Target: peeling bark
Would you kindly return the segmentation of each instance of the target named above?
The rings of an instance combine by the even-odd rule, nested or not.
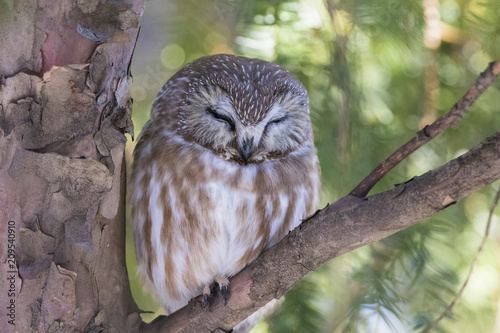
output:
[[[131,119],[131,100],[128,94],[129,65],[138,33],[138,23],[143,4],[143,0],[125,1],[32,1],[15,1],[10,10],[0,13],[0,161],[0,300],[0,313],[2,332],[132,332],[137,330],[140,320],[136,306],[131,297],[125,262],[125,176],[123,158],[126,132],[133,135]]]

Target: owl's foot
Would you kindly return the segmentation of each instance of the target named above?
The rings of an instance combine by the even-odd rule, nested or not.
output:
[[[205,310],[209,310],[210,304],[218,290],[219,289],[222,297],[224,306],[226,306],[229,293],[229,282],[226,276],[217,275],[213,282],[205,284],[205,286],[203,290],[203,294],[202,307]]]

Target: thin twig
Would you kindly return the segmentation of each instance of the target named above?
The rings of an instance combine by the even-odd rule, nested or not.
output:
[[[448,113],[439,118],[430,125],[428,125],[418,132],[412,139],[402,146],[380,164],[364,179],[351,191],[350,195],[358,197],[365,197],[373,187],[379,181],[391,170],[408,156],[449,127],[457,125],[470,107],[477,99],[491,84],[496,79],[500,72],[500,59],[490,63],[488,67],[479,77],[463,97],[452,107]]]
[[[485,245],[489,235],[491,227],[492,218],[494,211],[498,204],[500,197],[500,188],[496,194],[496,195],[492,206],[490,210],[485,232],[484,236],[473,261],[468,274],[461,288],[457,294],[455,298],[441,315],[430,324],[422,333],[428,333],[436,327],[443,318],[448,317],[451,313],[454,307],[459,301],[469,281],[477,263],[479,257]]]

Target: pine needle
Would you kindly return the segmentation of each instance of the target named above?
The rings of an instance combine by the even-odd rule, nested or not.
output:
[[[438,326],[440,321],[446,317],[450,316],[452,312],[454,307],[459,301],[471,277],[477,263],[479,257],[482,252],[488,238],[490,232],[492,219],[494,211],[498,204],[500,199],[500,188],[495,197],[494,201],[490,210],[486,227],[484,236],[479,247],[471,266],[468,274],[461,288],[457,294],[455,298],[441,315],[428,326],[422,333],[428,333]]]

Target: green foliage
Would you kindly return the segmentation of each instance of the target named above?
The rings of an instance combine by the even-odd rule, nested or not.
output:
[[[361,0],[350,2],[336,0],[336,7],[344,10],[350,14],[352,20],[360,30],[367,34],[374,39],[385,44],[380,50],[387,50],[387,43],[395,44],[400,47],[412,49],[417,48],[422,42],[424,25],[423,4],[422,0],[408,0],[404,1],[394,0],[381,0],[377,1]]]
[[[499,18],[500,14],[500,2],[495,0],[472,0],[467,5],[465,13],[466,22],[471,25],[474,34],[479,36],[482,40],[482,46],[484,50],[495,58],[500,57],[500,22]]]
[[[301,80],[308,91],[316,145],[322,168],[323,205],[344,196],[381,161],[414,135],[416,131],[446,112],[465,92],[491,60],[500,57],[500,2],[496,0],[439,0],[436,8],[428,8],[433,1],[411,0],[327,0],[263,1],[223,0],[194,2],[177,0],[168,6],[156,1],[148,1],[142,25],[165,18],[164,32],[159,24],[140,36],[132,69],[134,80],[131,91],[136,102],[133,115],[137,134],[147,118],[151,101],[165,79],[190,60],[207,54],[227,52],[274,61],[291,71]],[[472,195],[428,220],[336,259],[317,270],[288,293],[281,308],[255,328],[254,332],[419,332],[440,315],[452,300],[463,282],[479,244],[497,183]],[[372,192],[382,191],[439,166],[469,149],[499,129],[500,84],[496,82],[474,105],[458,127],[448,130],[412,155],[380,182]],[[443,319],[435,332],[492,332],[495,323],[500,291],[500,269],[496,255],[500,245],[490,240],[471,280],[451,317]],[[440,14],[440,41],[436,47],[427,47],[424,41],[427,29],[425,12]],[[141,292],[136,280],[132,281],[134,295],[144,309],[155,310],[157,306]],[[493,229],[491,239],[498,239],[500,231]],[[133,259],[129,259],[129,266],[133,277]],[[150,47],[140,46],[151,40]]]
[[[298,283],[286,296],[286,300],[281,307],[270,316],[269,320],[269,332],[288,332],[292,333],[313,332],[320,332],[323,328],[324,324],[324,320],[314,302],[319,292],[318,286],[314,281],[306,279]]]

